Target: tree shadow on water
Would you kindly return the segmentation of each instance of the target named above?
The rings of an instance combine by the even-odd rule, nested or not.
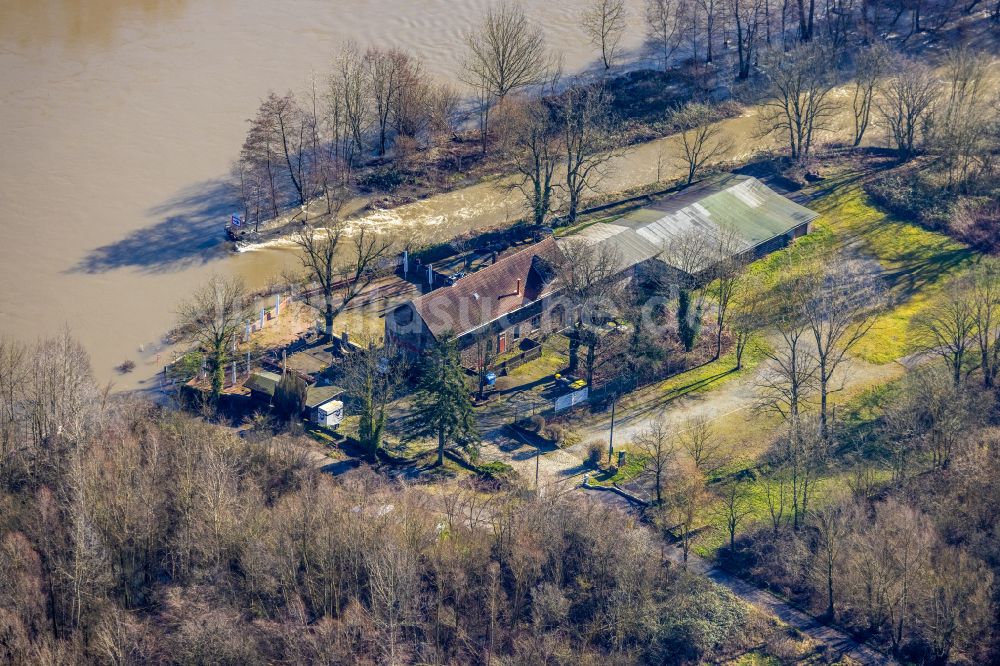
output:
[[[96,274],[123,268],[138,268],[147,272],[169,272],[207,263],[224,256],[226,252],[226,240],[224,228],[233,212],[240,209],[235,190],[230,182],[223,180],[210,180],[185,188],[165,202],[149,209],[148,214],[156,220],[152,225],[132,232],[122,239],[91,250],[70,272]]]

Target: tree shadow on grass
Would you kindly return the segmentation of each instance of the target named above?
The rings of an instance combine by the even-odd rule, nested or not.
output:
[[[233,212],[239,210],[239,204],[231,184],[225,180],[217,179],[203,182],[184,189],[168,200],[150,209],[147,213],[156,220],[152,225],[132,232],[123,239],[91,250],[70,272],[97,274],[121,268],[136,268],[151,273],[176,271],[197,265],[201,265],[226,255],[224,228]]]
[[[975,252],[968,248],[955,248],[949,239],[942,239],[936,246],[905,253],[895,258],[899,268],[886,272],[883,277],[898,293],[898,298],[909,298],[924,289],[952,275],[975,259]]]

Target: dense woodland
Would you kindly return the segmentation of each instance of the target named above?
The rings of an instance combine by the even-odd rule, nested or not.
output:
[[[292,439],[258,430],[240,438],[227,428],[130,398],[108,396],[91,380],[86,353],[66,334],[29,349],[5,342],[0,349],[3,420],[0,562],[0,658],[8,664],[139,663],[228,664],[268,663],[612,663],[697,661],[700,656],[738,649],[777,633],[742,604],[705,581],[664,565],[656,536],[616,510],[566,497],[535,498],[518,492],[487,494],[473,486],[409,488],[364,473],[339,483],[309,466]]]

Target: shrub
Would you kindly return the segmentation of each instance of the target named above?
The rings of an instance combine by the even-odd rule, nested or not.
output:
[[[287,372],[282,378],[275,390],[273,405],[277,417],[286,421],[300,414],[305,406],[307,387],[303,379],[293,373]]]
[[[558,445],[562,445],[564,442],[569,429],[567,426],[560,424],[552,424],[543,429],[543,435],[554,442]]]
[[[494,461],[481,466],[478,469],[481,476],[485,479],[492,481],[504,483],[512,481],[516,476],[516,472],[512,466],[501,461]]]
[[[202,353],[197,351],[192,351],[185,354],[167,368],[168,377],[174,381],[185,382],[197,375],[203,366],[204,362],[204,357]]]
[[[403,174],[394,166],[390,166],[384,168],[375,170],[365,175],[359,179],[359,187],[364,191],[378,191],[391,193],[403,183],[404,179]]]
[[[901,217],[915,220],[933,229],[942,229],[946,227],[951,217],[954,199],[946,190],[931,183],[914,172],[893,172],[881,178],[873,180],[865,185],[865,190],[876,203],[887,210]]]
[[[604,457],[605,449],[603,442],[596,440],[587,443],[587,450],[586,463],[593,467],[598,467]]]
[[[126,359],[116,367],[117,371],[121,374],[126,374],[132,372],[136,366],[135,362],[130,359]]]
[[[692,576],[684,576],[687,594],[675,597],[671,603],[664,606],[655,631],[655,636],[648,648],[657,663],[678,662],[700,662],[706,654],[711,653],[740,633],[747,623],[748,617],[747,606],[729,592],[713,585],[710,581]]]

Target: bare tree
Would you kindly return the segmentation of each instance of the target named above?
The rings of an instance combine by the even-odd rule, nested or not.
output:
[[[890,52],[883,44],[875,44],[864,49],[857,55],[852,83],[853,146],[859,146],[869,125],[873,103],[875,99],[877,87],[888,72],[890,60]]]
[[[958,386],[970,371],[968,355],[976,343],[975,331],[976,321],[976,312],[966,292],[965,285],[959,283],[944,292],[939,302],[915,318],[913,324],[916,335],[916,343],[923,352],[942,358],[946,363],[954,383]]]
[[[720,227],[716,235],[717,249],[717,260],[712,268],[712,280],[708,289],[716,304],[716,340],[715,359],[721,356],[723,333],[729,319],[730,309],[734,301],[747,287],[748,276],[746,271],[747,259],[745,252],[745,241],[734,228]]]
[[[802,311],[815,342],[816,374],[820,403],[820,433],[825,439],[828,435],[828,399],[834,374],[847,358],[850,350],[857,345],[874,325],[879,314],[882,295],[875,277],[868,275],[858,263],[846,260],[834,260],[827,263],[799,283],[808,292],[802,295]]]
[[[678,300],[677,313],[678,335],[686,351],[691,351],[697,342],[701,330],[706,290],[699,287],[702,277],[713,268],[717,259],[717,248],[711,243],[707,243],[699,230],[691,229],[674,235],[664,243],[662,256],[664,265],[660,273],[655,276],[658,290],[673,297],[675,291]]]
[[[569,310],[573,313],[574,329],[570,336],[569,357],[569,372],[575,371],[578,364],[578,352],[581,344],[588,346],[588,360],[593,360],[596,355],[596,347],[600,342],[599,336],[592,330],[594,324],[603,323],[603,314],[617,306],[614,297],[620,288],[619,277],[622,265],[621,254],[617,246],[607,243],[592,243],[584,239],[570,237],[559,245],[561,255],[556,268],[556,279]],[[588,362],[588,375],[592,371]]]
[[[398,50],[384,50],[377,48],[369,48],[362,59],[367,77],[367,88],[370,92],[372,104],[378,130],[378,153],[381,157],[386,154],[387,137],[392,111],[398,107],[398,101],[403,75],[403,63],[405,56]]]
[[[815,0],[808,0],[808,8],[806,5],[806,0],[796,0],[799,20],[799,37],[802,42],[808,42],[812,40],[814,30],[815,8]]]
[[[738,79],[747,80],[757,55],[759,39],[758,34],[762,23],[765,19],[766,0],[729,0],[729,7],[736,29],[736,37],[738,57]]]
[[[576,221],[585,195],[588,191],[593,191],[604,177],[610,161],[624,153],[624,149],[616,149],[608,128],[609,103],[605,94],[601,89],[578,86],[573,86],[558,98],[556,112],[562,138],[562,155],[565,161],[565,191],[567,202],[567,217],[571,224]]]
[[[633,444],[645,459],[644,463],[645,469],[653,474],[656,499],[656,504],[663,504],[663,484],[674,458],[675,443],[664,420],[659,419],[651,422],[649,428],[640,432],[634,439]]]
[[[808,514],[810,501],[815,493],[815,483],[827,461],[827,444],[819,434],[818,425],[812,419],[801,417],[788,421],[787,428],[775,445],[772,455],[783,470],[789,484],[790,498],[790,509],[793,528],[799,530],[803,517]]]
[[[676,141],[681,153],[679,161],[685,166],[687,173],[687,185],[691,184],[700,170],[707,164],[725,154],[731,148],[731,142],[725,139],[722,127],[717,123],[718,117],[712,108],[704,104],[692,102],[675,111],[670,118],[670,122],[677,135]]]
[[[738,279],[735,284],[736,288],[732,297],[734,311],[729,325],[734,337],[734,349],[736,357],[736,371],[742,370],[745,351],[754,333],[761,325],[763,293],[750,279]],[[742,276],[747,277],[745,271]]]
[[[272,93],[263,104],[273,116],[279,135],[288,175],[296,194],[299,205],[305,205],[309,195],[304,188],[305,148],[308,137],[308,124],[307,119],[291,91],[284,96],[278,97]]]
[[[698,417],[686,421],[679,430],[677,436],[679,448],[685,453],[695,467],[706,477],[713,475],[727,463],[727,457],[724,451],[723,443],[714,431],[709,420],[703,417]]]
[[[796,422],[807,399],[815,392],[818,364],[815,351],[808,342],[813,333],[808,320],[797,303],[787,301],[772,305],[768,318],[778,337],[777,344],[772,348],[761,349],[768,362],[767,370],[759,376],[758,385],[763,406],[774,410],[783,417]],[[794,290],[801,289],[793,280],[788,289]]]
[[[670,491],[669,498],[665,506],[668,520],[679,535],[684,565],[687,564],[693,535],[698,517],[708,498],[704,477],[701,471],[691,463],[681,463],[675,467],[675,472],[670,482]]]
[[[835,493],[824,507],[811,513],[810,522],[816,531],[818,556],[816,560],[817,569],[827,593],[827,604],[826,617],[832,621],[836,619],[835,598],[835,572],[840,569],[842,560],[850,545],[847,540],[852,520],[851,507],[842,493]]]
[[[817,133],[829,128],[836,106],[830,95],[834,85],[829,66],[831,55],[824,49],[816,45],[800,45],[786,53],[778,49],[770,50],[762,60],[762,65],[768,76],[771,86],[771,95],[764,103],[760,119],[760,130],[765,135],[776,133],[785,135],[792,159],[799,160],[809,156]]]
[[[237,278],[225,278],[214,274],[203,286],[197,289],[189,300],[181,304],[177,311],[179,330],[185,338],[197,344],[204,350],[211,380],[211,399],[216,402],[223,389],[225,380],[225,367],[233,352],[239,335],[245,330],[247,323],[252,316],[252,302],[242,281]]]
[[[342,125],[343,130],[336,130],[336,134],[340,136],[343,145],[341,156],[349,169],[353,167],[358,156],[364,151],[367,133],[370,126],[372,116],[370,83],[364,56],[355,44],[349,43],[342,48],[335,61],[333,73],[330,80],[330,101],[331,113],[336,113],[337,128]]]
[[[662,62],[663,71],[669,68],[671,59],[679,47],[683,37],[681,22],[682,13],[680,0],[646,0],[645,13],[647,32],[647,40]]]
[[[535,224],[542,225],[551,209],[551,200],[554,187],[553,178],[556,167],[562,160],[556,137],[551,111],[542,100],[532,97],[521,99],[509,99],[505,102],[506,114],[514,125],[511,132],[515,169],[520,179],[511,186],[521,193],[530,211]]]
[[[455,95],[447,85],[435,83],[427,73],[422,62],[406,53],[397,51],[398,84],[396,98],[392,110],[392,119],[398,136],[403,137],[415,138],[429,131],[436,133],[449,131],[452,117],[455,111]]]
[[[25,462],[22,458],[26,444],[19,419],[25,397],[26,385],[29,375],[29,360],[28,349],[20,343],[0,336],[0,484],[7,484],[15,474],[15,469],[22,466]]]
[[[904,159],[911,157],[915,153],[918,132],[925,122],[938,95],[939,83],[929,67],[916,61],[899,57],[893,64],[894,74],[888,78],[885,84],[882,97],[876,104],[883,124],[886,129],[892,143]]]
[[[510,92],[529,85],[540,83],[544,78],[548,63],[543,35],[540,29],[532,26],[519,5],[503,0],[490,7],[478,29],[466,36],[466,54],[463,64],[463,81],[473,87],[481,99],[481,123],[483,150],[486,150],[489,127],[489,112],[494,104],[504,99]]]
[[[747,482],[739,478],[732,478],[723,483],[719,492],[722,501],[720,511],[729,536],[729,551],[731,555],[735,553],[735,536],[741,525],[752,515],[751,494]]]
[[[692,17],[692,30],[696,32],[698,28],[697,18],[698,14],[697,9],[700,9],[704,17],[706,52],[705,63],[712,63],[714,54],[713,47],[716,40],[716,32],[715,25],[716,21],[719,17],[722,6],[721,0],[690,0],[694,10]],[[693,57],[697,59],[696,52]]]
[[[619,53],[620,41],[625,32],[627,25],[628,12],[624,0],[593,0],[584,12],[581,19],[581,25],[592,44],[600,50],[602,61],[606,70],[610,68]]]
[[[263,209],[269,209],[273,218],[278,216],[281,197],[277,181],[277,172],[279,156],[279,142],[276,138],[276,128],[273,115],[262,105],[253,119],[249,120],[250,126],[242,148],[238,165],[245,216],[249,220],[252,215],[256,227],[261,221]]]
[[[374,457],[382,444],[382,438],[388,418],[389,405],[396,396],[405,379],[406,366],[404,358],[390,341],[381,346],[373,340],[361,341],[360,349],[345,358],[343,366],[344,388],[357,404],[359,416],[358,438],[367,452]]]
[[[779,464],[771,464],[762,468],[761,472],[763,479],[765,498],[771,520],[772,532],[778,533],[788,502],[788,476],[786,468]]]
[[[328,339],[333,339],[333,320],[342,312],[378,277],[392,246],[391,241],[366,225],[360,223],[348,236],[345,221],[338,219],[336,213],[316,224],[303,226],[293,239],[302,251],[301,259],[310,280],[317,282],[323,300],[324,332]],[[341,247],[346,236],[348,248]],[[342,253],[351,253],[346,261]],[[336,303],[335,296],[340,296]]]
[[[972,308],[973,328],[980,355],[980,366],[984,387],[989,388],[993,387],[1000,368],[1000,267],[994,259],[984,257],[971,279],[970,295]]]
[[[964,47],[951,49],[946,55],[944,65],[945,92],[933,124],[932,141],[935,148],[943,158],[943,168],[948,172],[948,189],[954,189],[965,184],[977,165],[982,165],[985,157],[997,143],[997,138],[991,135],[998,114],[987,84],[992,58]]]

